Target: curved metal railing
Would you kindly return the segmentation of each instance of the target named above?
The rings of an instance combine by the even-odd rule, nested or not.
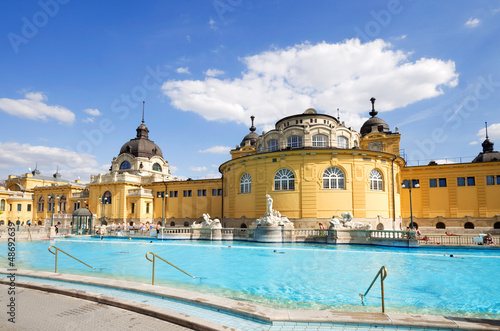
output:
[[[94,270],[95,270],[95,268],[89,265],[73,256],[60,249],[55,246],[50,246],[48,249],[49,252],[55,255],[55,271],[53,272],[57,273],[57,262],[58,264],[57,255],[58,251],[62,252],[63,253],[81,263],[85,265]],[[51,248],[55,248],[55,252],[52,251]]]
[[[364,301],[363,299],[368,293],[372,287],[377,278],[380,276],[381,282],[381,294],[382,306],[382,310],[383,314],[385,312],[384,293],[384,286],[383,282],[384,280],[387,276],[387,271],[385,266],[382,266],[374,278],[372,282],[369,287],[364,294],[360,293],[359,294],[361,298],[362,303],[364,306]]]
[[[155,273],[155,259],[156,257],[160,259],[173,267],[184,273],[192,278],[197,278],[195,277],[181,269],[152,252],[149,252],[145,254],[146,259],[147,259],[153,263],[152,270],[152,285],[154,285]],[[153,259],[150,259],[148,256],[150,253],[153,257]]]

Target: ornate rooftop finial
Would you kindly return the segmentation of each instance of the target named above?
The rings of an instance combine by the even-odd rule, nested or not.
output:
[[[252,124],[250,128],[250,131],[254,132],[256,129],[254,125],[254,122],[255,116],[252,115],[250,118],[251,118]]]
[[[483,143],[482,144],[483,149],[483,153],[489,153],[494,151],[494,143],[490,141],[488,137],[487,126],[487,122],[485,122],[485,127],[486,137]]]
[[[35,168],[32,172],[33,176],[38,175],[40,175],[40,172],[37,168],[37,161],[36,164]]]
[[[339,108],[337,108],[337,120],[340,120],[340,115]]]
[[[376,100],[373,96],[370,100],[372,104],[372,109],[370,113],[368,114],[371,115],[373,117],[377,115],[378,113],[375,109],[374,105]]]
[[[144,114],[145,102],[143,99],[143,104],[142,119],[142,123],[144,123]]]

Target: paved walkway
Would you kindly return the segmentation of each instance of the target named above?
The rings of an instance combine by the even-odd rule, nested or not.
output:
[[[0,330],[18,331],[75,330],[163,330],[182,331],[190,329],[155,318],[126,310],[102,304],[58,294],[31,289],[17,287],[15,296],[16,300],[16,313],[15,324],[9,322],[5,307],[10,297],[7,286],[3,285],[0,288],[0,301],[3,307],[0,319]]]

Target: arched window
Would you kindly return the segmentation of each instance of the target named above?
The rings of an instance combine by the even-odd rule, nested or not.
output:
[[[287,147],[294,148],[302,148],[302,137],[300,136],[291,136],[287,138]]]
[[[383,191],[383,179],[382,175],[377,169],[373,169],[370,173],[369,180],[370,178],[370,189],[372,190],[379,191]]]
[[[346,137],[340,136],[338,137],[337,138],[337,147],[340,148],[347,149],[348,147],[348,139]]]
[[[446,227],[444,223],[442,222],[438,222],[436,225],[436,229],[445,229]]]
[[[0,202],[0,211],[5,211],[5,199],[2,199]]]
[[[157,171],[161,172],[162,170],[161,166],[159,165],[161,164],[155,163],[154,162],[152,169],[153,171]]]
[[[106,191],[103,195],[102,198],[104,199],[104,203],[102,200],[101,203],[107,204],[111,204],[112,202],[112,195],[110,191]]]
[[[67,211],[66,210],[66,207],[67,199],[65,195],[62,195],[59,201],[59,210],[63,212]]]
[[[315,147],[328,147],[328,138],[326,135],[318,134],[319,135],[314,135],[312,138],[312,146]]]
[[[240,226],[240,228],[247,228],[247,225],[244,223],[243,222]]]
[[[325,170],[323,174],[323,189],[345,189],[345,176],[342,170],[336,167],[330,167]]]
[[[172,221],[170,224],[170,226],[173,226],[171,227],[175,226],[175,222]]]
[[[244,173],[241,178],[240,181],[240,193],[250,193],[251,191],[251,177],[248,173]]]
[[[277,191],[290,190],[294,190],[295,184],[294,186],[295,182],[294,175],[292,171],[288,169],[281,169],[275,174],[274,179],[274,189]]]
[[[184,222],[184,227],[189,227],[189,222],[187,221]]]
[[[129,162],[127,161],[125,161],[121,163],[120,168],[120,169],[124,170],[122,169],[131,169],[131,166]]]
[[[41,196],[40,197],[38,200],[38,204],[37,211],[39,212],[43,212],[44,210],[44,198],[45,197]]]
[[[278,150],[278,141],[277,139],[273,139],[268,142],[268,152],[272,152]]]
[[[495,224],[494,222],[494,229],[500,229],[500,222],[496,222]]]
[[[474,224],[471,222],[466,222],[464,226],[464,229],[474,229]]]

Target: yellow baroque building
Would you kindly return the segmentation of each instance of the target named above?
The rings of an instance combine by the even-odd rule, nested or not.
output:
[[[401,136],[397,129],[391,131],[387,123],[376,115],[375,98],[371,98],[371,116],[358,131],[331,115],[319,113],[311,108],[302,113],[280,119],[271,130],[258,135],[252,121],[250,131],[236,148],[230,151],[231,159],[220,165],[221,179],[179,180],[172,177],[161,150],[149,137],[149,131],[143,121],[136,130],[136,137],[123,144],[117,156],[113,159],[108,173],[91,176],[89,185],[62,180],[57,172],[53,177],[44,177],[36,170],[23,176],[9,176],[5,188],[0,189],[1,212],[0,223],[12,220],[26,222],[30,219],[47,226],[54,220],[70,220],[71,213],[80,208],[88,208],[94,216],[95,224],[115,222],[120,224],[161,223],[167,227],[185,227],[200,219],[204,213],[220,219],[224,227],[247,227],[266,213],[266,193],[272,197],[274,209],[290,219],[297,228],[317,228],[321,222],[326,226],[332,216],[350,212],[356,221],[367,223],[377,229],[404,229],[412,223],[425,232],[453,232],[468,233],[487,232],[500,233],[500,153],[494,151],[492,142],[487,138],[483,144],[483,150],[472,162],[440,165],[433,162],[425,166],[409,167],[399,153]],[[407,181],[412,184],[403,188],[401,184]]]

